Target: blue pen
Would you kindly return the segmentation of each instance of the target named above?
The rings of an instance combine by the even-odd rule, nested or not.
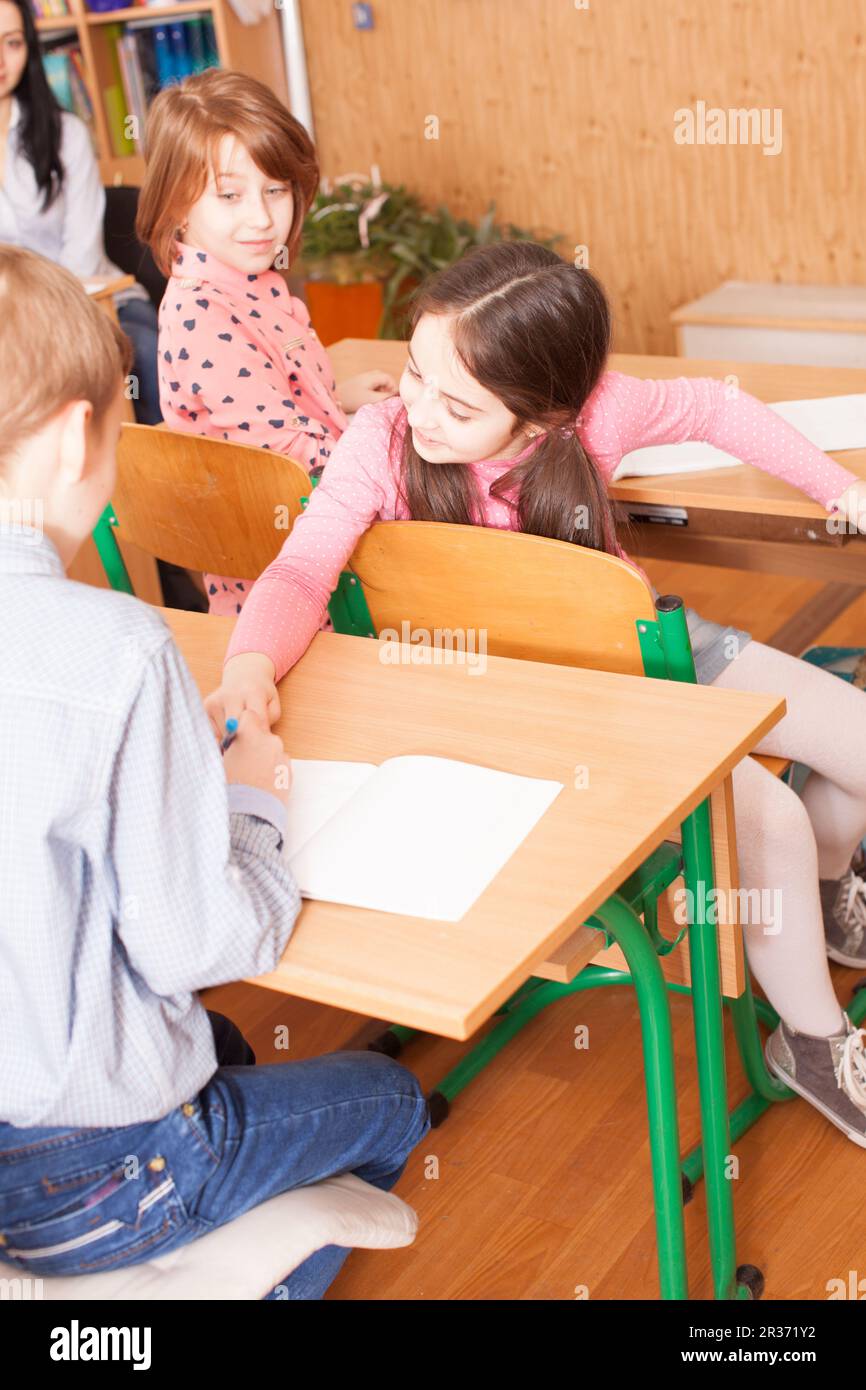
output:
[[[226,720],[226,735],[223,739],[220,745],[220,751],[224,754],[231,745],[237,735],[238,725],[238,720],[233,717]]]

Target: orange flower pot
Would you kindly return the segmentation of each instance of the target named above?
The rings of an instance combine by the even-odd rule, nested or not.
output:
[[[306,280],[304,291],[313,326],[321,343],[326,346],[345,337],[376,338],[383,312],[382,286],[378,281],[343,284],[325,280]]]

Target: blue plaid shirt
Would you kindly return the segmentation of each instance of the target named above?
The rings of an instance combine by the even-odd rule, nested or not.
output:
[[[115,1127],[158,1118],[199,1091],[217,1068],[211,1029],[197,989],[273,970],[280,959],[300,909],[297,886],[280,853],[286,811],[278,798],[249,787],[227,787],[220,756],[195,684],[159,613],[132,597],[69,581],[53,542],[22,525],[0,524],[0,1121],[19,1126]]]

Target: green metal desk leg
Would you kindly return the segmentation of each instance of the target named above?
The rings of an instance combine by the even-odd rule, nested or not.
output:
[[[658,957],[640,919],[622,898],[614,894],[594,913],[589,925],[597,920],[623,950],[634,983],[640,1012],[652,1168],[661,1298],[679,1301],[688,1297],[673,1046],[668,995]]]
[[[751,1289],[737,1280],[732,1187],[726,1169],[730,1148],[722,1002],[717,938],[714,922],[708,920],[707,907],[713,901],[714,873],[709,800],[704,800],[682,824],[683,880],[691,910],[689,914],[689,945],[692,981],[692,997],[700,1102],[703,1156],[707,1193],[708,1236],[716,1299],[751,1298]],[[655,600],[668,678],[687,683],[697,682],[683,601],[676,595],[664,595]]]
[[[715,1298],[722,1300],[751,1296],[748,1289],[737,1284],[732,1186],[725,1169],[730,1155],[730,1141],[720,975],[716,927],[706,917],[714,884],[709,805],[705,800],[682,825],[684,881],[692,906],[689,941],[692,982],[692,996],[700,1102],[702,1141],[707,1197],[708,1234]]]

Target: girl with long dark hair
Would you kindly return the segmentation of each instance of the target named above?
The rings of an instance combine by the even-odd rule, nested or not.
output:
[[[37,30],[28,0],[0,0],[0,241],[36,251],[81,277],[117,278],[122,273],[107,259],[103,239],[105,195],[87,128],[77,116],[61,109],[45,76]],[[144,423],[157,423],[161,419],[156,366],[157,342],[156,313],[145,289],[137,283],[114,296],[120,324],[133,342],[137,396],[133,397],[137,418]]]
[[[624,454],[641,446],[702,439],[799,487],[831,511],[859,512],[857,480],[756,399],[710,379],[640,380],[605,369],[611,328],[604,292],[592,275],[532,243],[502,243],[477,249],[424,284],[416,300],[409,357],[397,398],[362,408],[333,450],[320,483],[278,556],[254,586],[232,636],[221,687],[206,701],[215,732],[248,707],[273,721],[280,713],[275,681],[302,655],[318,628],[338,577],[362,533],[377,520],[412,519],[516,529],[622,554],[606,488]],[[866,966],[866,875],[858,849],[866,830],[866,695],[846,682],[688,611],[699,681],[738,689],[773,690],[786,696],[788,713],[757,749],[802,762],[813,770],[801,797],[748,757],[733,771],[741,885],[760,902],[782,900],[777,917],[743,923],[750,966],[782,1019],[767,1045],[768,1065],[855,1142],[866,1148],[866,1030],[853,1028],[833,992],[826,957],[857,968]]]

